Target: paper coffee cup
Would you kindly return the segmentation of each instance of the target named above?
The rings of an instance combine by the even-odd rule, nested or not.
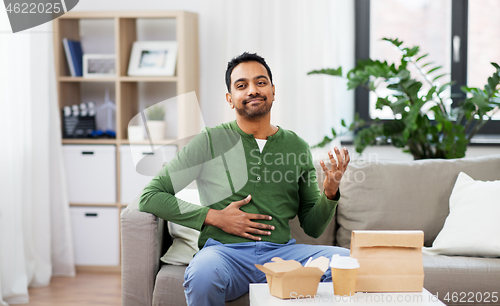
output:
[[[332,277],[332,281],[335,295],[346,296],[355,295],[356,283],[357,271],[359,267],[358,260],[354,258],[346,256],[342,256],[335,254],[330,262],[331,273]]]

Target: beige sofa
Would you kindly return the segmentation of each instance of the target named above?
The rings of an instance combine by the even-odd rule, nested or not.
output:
[[[317,239],[310,238],[301,230],[296,219],[292,220],[292,236],[300,243],[334,245],[349,247],[351,229],[382,229],[386,230],[409,229],[422,229],[425,234],[425,245],[430,246],[441,229],[449,212],[448,200],[459,172],[463,171],[476,180],[500,180],[500,155],[491,156],[453,160],[429,160],[397,162],[388,162],[376,161],[364,163],[352,162],[341,183],[342,196],[338,206],[336,216],[322,236]],[[140,212],[136,204],[130,204],[122,214],[121,218],[122,234],[122,291],[123,305],[185,305],[185,299],[182,285],[185,266],[162,265],[158,260],[172,242],[163,221],[150,214]],[[500,258],[486,258],[437,255],[439,256],[424,255],[424,287],[443,300],[447,293],[474,292],[500,292]],[[249,305],[248,294],[225,305]],[[483,305],[500,305],[500,303],[486,303]],[[460,304],[443,301],[448,305]],[[323,171],[318,171],[320,177]]]

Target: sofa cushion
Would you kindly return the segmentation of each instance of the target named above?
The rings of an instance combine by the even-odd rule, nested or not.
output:
[[[322,245],[334,245],[334,233],[335,223],[334,218],[328,225],[322,235],[317,238],[309,237],[300,226],[300,223],[297,216],[295,218],[289,221],[291,231],[291,235],[293,239],[295,239],[297,244]]]
[[[473,292],[474,296],[473,303],[466,303],[470,305],[480,305],[479,296],[475,300],[477,292],[482,292],[485,298],[485,292],[498,292],[500,284],[500,258],[487,258],[439,255],[431,255],[423,254],[424,276],[424,287],[448,305],[454,304],[444,300],[443,299],[449,291],[450,300],[454,291],[457,295],[465,291],[467,300],[470,297],[469,292]],[[495,303],[491,303],[492,299],[490,295],[490,303],[485,303],[485,305],[499,305],[500,302]]]
[[[166,253],[162,256],[161,261],[168,264],[177,265],[187,265],[191,261],[193,257],[199,250],[198,245],[198,241],[200,233],[198,230],[193,229],[168,221],[167,224],[169,233],[173,240],[172,244],[168,249]],[[192,204],[201,205],[199,198],[199,194],[197,189],[185,188],[175,194],[177,198]]]
[[[153,296],[153,305],[161,306],[172,305],[178,306],[187,305],[185,297],[183,284],[184,280],[184,273],[187,266],[169,265],[163,265],[157,275]],[[249,295],[247,293],[237,299],[232,301],[226,302],[225,305],[238,306],[249,306]]]
[[[449,206],[450,212],[442,229],[434,241],[432,248],[424,248],[424,251],[434,254],[491,257],[500,257],[500,180],[496,181],[484,181],[474,180],[465,173],[460,172],[449,201]],[[475,226],[466,226],[472,224]]]
[[[153,294],[153,305],[187,305],[184,293],[183,283],[184,279],[184,272],[187,266],[167,265],[163,265],[157,275],[154,289]]]
[[[435,238],[442,228],[449,211],[448,201],[458,175],[462,171],[467,173],[476,180],[500,180],[500,155],[450,160],[437,159],[413,161],[392,161],[354,162],[350,164],[340,184],[340,188],[342,195],[337,208],[337,218],[338,228],[336,234],[337,245],[350,248],[351,230],[423,230],[425,234],[424,245],[431,246]]]

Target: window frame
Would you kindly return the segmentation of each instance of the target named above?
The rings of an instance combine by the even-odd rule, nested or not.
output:
[[[468,0],[452,0],[452,33],[450,42],[451,46],[451,79],[457,82],[451,88],[451,93],[458,96],[452,98],[454,106],[461,100],[466,96],[459,88],[467,85],[467,69],[468,59],[467,55],[468,43]],[[370,58],[370,8],[371,0],[355,0],[355,64],[360,60],[364,60]],[[359,116],[359,118],[368,121],[373,121],[369,114],[369,91],[365,88],[359,87],[355,89],[355,111]],[[484,135],[500,135],[500,120],[493,120],[485,124],[477,136]],[[453,37],[460,36],[461,44],[459,57],[461,61],[455,62],[453,56]],[[381,120],[385,122],[390,120]]]

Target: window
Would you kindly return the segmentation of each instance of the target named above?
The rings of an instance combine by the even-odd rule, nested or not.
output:
[[[411,1],[403,0],[355,0],[355,36],[356,60],[370,58],[382,60],[386,60],[390,63],[399,61],[401,54],[388,43],[380,41],[382,37],[397,38],[403,41],[405,47],[420,46],[420,54],[429,53],[428,60],[444,67],[435,74],[452,73],[448,76],[439,79],[443,85],[451,80],[458,82],[450,89],[455,103],[465,97],[460,89],[461,85],[483,87],[494,69],[489,62],[500,62],[500,38],[496,33],[500,25],[500,20],[496,17],[500,12],[500,1],[492,0],[415,0]],[[367,90],[363,88],[357,88],[355,94],[355,109],[362,119],[368,120],[377,117],[381,119],[393,119],[391,109],[375,110],[376,97],[370,96]],[[493,121],[484,126],[480,134],[500,134],[500,114],[496,113]]]
[[[471,87],[483,87],[486,79],[492,75],[495,70],[490,62],[496,62],[500,64],[500,39],[498,36],[498,29],[500,29],[500,20],[498,16],[500,12],[500,1],[492,0],[482,0],[481,2],[475,0],[469,1],[468,20],[468,37],[467,80],[467,84]],[[500,111],[494,115],[493,119],[500,120]],[[500,127],[498,131],[500,134]]]

